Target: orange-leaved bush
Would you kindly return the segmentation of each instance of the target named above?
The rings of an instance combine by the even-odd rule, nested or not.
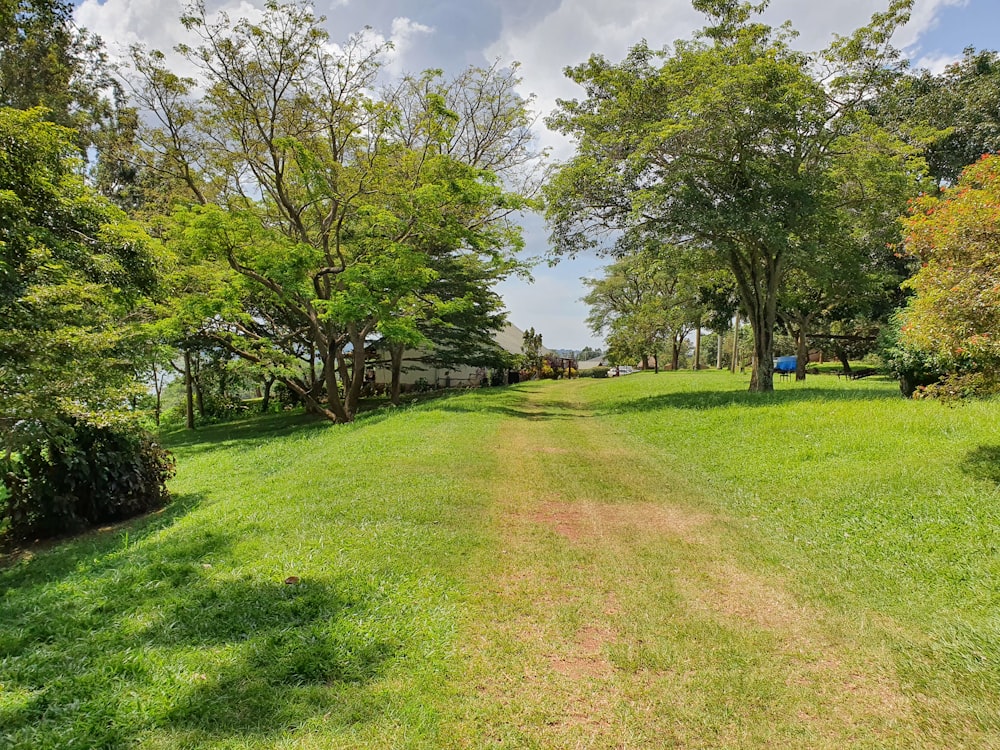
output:
[[[972,364],[975,369],[986,370],[1000,362],[1000,155],[986,155],[964,170],[957,184],[937,196],[922,196],[911,203],[910,215],[903,220],[907,250],[921,260],[921,269],[905,284],[915,292],[905,313],[901,330],[905,342],[921,350],[961,359]]]

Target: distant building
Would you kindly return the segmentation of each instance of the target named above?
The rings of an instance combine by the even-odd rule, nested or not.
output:
[[[488,368],[466,365],[462,365],[447,367],[433,364],[433,349],[429,347],[422,349],[406,350],[403,355],[401,383],[407,391],[417,385],[435,388],[473,386],[479,386],[484,378],[489,378],[490,372]],[[524,332],[509,322],[505,328],[494,334],[493,339],[504,351],[514,355],[521,355]],[[391,382],[391,368],[388,362],[380,361],[374,368],[374,382],[378,388],[387,388]],[[543,347],[541,351],[543,355],[552,353]]]

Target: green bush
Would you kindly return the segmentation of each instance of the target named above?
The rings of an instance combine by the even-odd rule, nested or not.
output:
[[[8,537],[23,539],[41,538],[78,530],[93,525],[128,518],[163,506],[170,499],[165,483],[174,473],[174,458],[147,432],[133,422],[122,420],[98,423],[70,416],[56,425],[33,425],[32,436],[19,447],[18,452],[0,460],[0,467],[7,492],[0,509],[0,526]]]
[[[899,381],[901,393],[909,399],[918,389],[940,382],[950,370],[954,371],[957,363],[949,362],[935,354],[921,351],[907,345],[902,339],[900,332],[900,322],[895,318],[883,331],[879,340],[879,354],[888,372]]]
[[[584,369],[579,371],[578,376],[582,378],[606,378],[610,368],[608,367],[599,366],[594,368]]]

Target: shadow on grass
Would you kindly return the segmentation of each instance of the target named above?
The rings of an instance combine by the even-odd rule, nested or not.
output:
[[[330,707],[328,690],[339,685],[356,686],[378,678],[399,647],[391,631],[380,628],[377,613],[387,605],[378,581],[337,574],[290,584],[277,580],[240,579],[239,569],[227,570],[230,548],[248,529],[239,527],[170,529],[169,525],[198,500],[190,497],[170,511],[108,535],[81,540],[0,571],[0,736],[13,747],[130,747],[150,731],[194,738],[192,744],[250,734],[260,737],[275,736],[318,716],[347,723],[357,720],[357,707]]]
[[[242,419],[200,427],[194,430],[178,428],[161,432],[161,438],[166,448],[187,450],[212,449],[219,446],[244,441],[264,441],[295,431],[321,428],[330,424],[323,416],[297,412],[247,416]]]
[[[195,585],[141,637],[146,641],[170,649],[223,649],[236,656],[227,657],[224,664],[193,665],[187,685],[167,712],[165,724],[172,729],[198,732],[218,738],[250,731],[256,734],[279,734],[318,715],[337,714],[330,706],[311,706],[308,697],[310,687],[329,689],[338,685],[358,686],[378,678],[398,647],[373,626],[373,606],[378,606],[378,593],[358,585],[358,581],[333,580],[305,580],[292,586],[276,581]],[[329,716],[335,722],[343,717]]]
[[[513,418],[531,421],[572,420],[590,417],[590,413],[579,405],[570,402],[547,399],[542,402],[545,408],[526,407],[522,391],[511,392],[511,397],[502,399],[508,403],[491,403],[488,399],[472,401],[457,400],[436,405],[437,410],[456,413],[491,413]]]
[[[193,430],[177,427],[160,431],[160,437],[166,448],[188,455],[214,450],[221,446],[228,446],[238,443],[244,443],[251,447],[283,435],[335,426],[323,416],[297,410],[289,412],[261,414],[249,414],[239,419],[199,427]],[[437,401],[447,401],[462,395],[468,391],[452,389],[405,395],[399,407],[395,407],[385,398],[362,398],[354,426],[376,424],[409,407]]]
[[[520,408],[498,405],[487,405],[478,403],[476,404],[450,404],[437,407],[440,411],[455,413],[485,413],[498,414],[513,418],[532,421],[551,420],[567,420],[579,418],[584,415],[570,413],[563,411],[557,411]]]
[[[965,457],[961,465],[964,472],[977,479],[985,480],[1000,485],[1000,446],[981,445],[969,452]]]
[[[687,392],[675,392],[649,397],[625,398],[604,402],[601,406],[601,412],[641,412],[674,409],[704,410],[734,406],[745,407],[764,407],[801,402],[828,401],[873,401],[896,400],[900,398],[898,391],[868,385],[849,388],[798,387],[777,390],[769,393],[752,393],[748,391],[726,390],[703,390]]]
[[[17,585],[24,586],[64,575],[81,566],[87,561],[110,553],[128,543],[135,544],[176,522],[204,500],[204,496],[199,493],[174,496],[169,504],[162,508],[138,517],[70,535],[25,544],[12,542],[0,550],[0,594],[9,585],[8,578],[17,580]]]

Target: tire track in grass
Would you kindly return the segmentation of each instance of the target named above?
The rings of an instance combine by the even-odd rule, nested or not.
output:
[[[465,678],[461,686],[463,710],[452,739],[459,746],[620,748],[633,747],[941,747],[943,737],[919,717],[926,714],[899,684],[885,635],[871,623],[853,623],[795,600],[777,577],[741,569],[725,543],[733,528],[710,511],[703,495],[638,444],[608,440],[604,426],[582,404],[560,401],[572,383],[525,387],[522,412],[505,420],[497,439],[498,475],[486,478],[497,501],[492,520],[496,543],[473,568],[480,571],[464,638]]]

